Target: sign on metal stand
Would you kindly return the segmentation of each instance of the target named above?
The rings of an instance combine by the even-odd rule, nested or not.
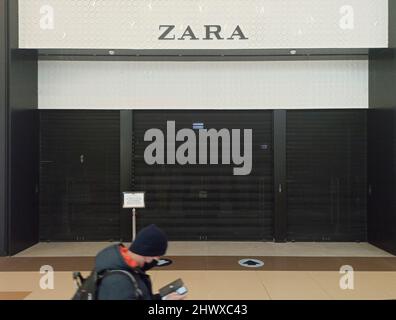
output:
[[[136,209],[141,208],[145,208],[145,192],[123,192],[123,208],[128,209],[132,209],[132,241],[134,241],[136,237]]]

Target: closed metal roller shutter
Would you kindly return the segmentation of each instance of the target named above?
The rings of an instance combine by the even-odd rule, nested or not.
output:
[[[118,111],[41,111],[40,116],[41,120],[40,173],[40,240],[80,240],[78,241],[120,239],[120,123]]]
[[[287,202],[288,210],[288,239],[302,241],[366,241],[366,231],[366,160],[367,156],[366,111],[362,110],[329,111],[325,110],[321,111],[316,110],[306,111],[287,111],[287,168],[288,198]]]
[[[139,228],[151,223],[156,223],[164,229],[172,240],[273,240],[273,190],[272,111],[259,111],[135,111],[134,116],[134,158],[133,163],[134,189],[146,191],[146,209],[139,210],[138,223]],[[221,143],[219,143],[219,165],[147,165],[144,160],[144,150],[151,142],[144,142],[144,135],[147,129],[157,128],[166,133],[166,121],[176,121],[176,130],[187,128],[193,129],[193,123],[203,123],[205,129],[241,129],[241,136],[244,129],[253,129],[253,157],[251,174],[246,176],[234,176],[232,160],[230,165],[221,165]],[[183,142],[176,142],[177,147]]]

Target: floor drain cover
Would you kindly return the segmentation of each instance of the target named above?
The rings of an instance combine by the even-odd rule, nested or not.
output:
[[[168,266],[172,264],[172,260],[168,259],[160,259],[159,261],[158,259],[157,267],[163,267]]]
[[[254,259],[248,259],[250,258],[246,259],[239,260],[239,264],[244,267],[253,268],[258,268],[264,266],[264,262],[260,260]]]

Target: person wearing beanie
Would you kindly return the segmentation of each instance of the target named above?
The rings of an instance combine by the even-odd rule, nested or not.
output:
[[[136,238],[128,248],[121,244],[111,246],[102,250],[96,257],[95,262],[95,270],[98,274],[102,274],[107,271],[114,271],[112,272],[107,272],[105,277],[101,280],[98,288],[97,297],[100,300],[158,300],[162,297],[158,294],[153,294],[151,281],[149,276],[146,271],[156,266],[158,259],[166,253],[168,242],[166,234],[159,228],[155,225],[149,225],[138,232]],[[185,296],[174,293],[165,297],[166,300],[183,300]]]

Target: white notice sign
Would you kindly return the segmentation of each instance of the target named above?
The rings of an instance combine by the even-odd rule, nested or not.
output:
[[[123,195],[123,208],[145,208],[145,192],[124,192]]]

